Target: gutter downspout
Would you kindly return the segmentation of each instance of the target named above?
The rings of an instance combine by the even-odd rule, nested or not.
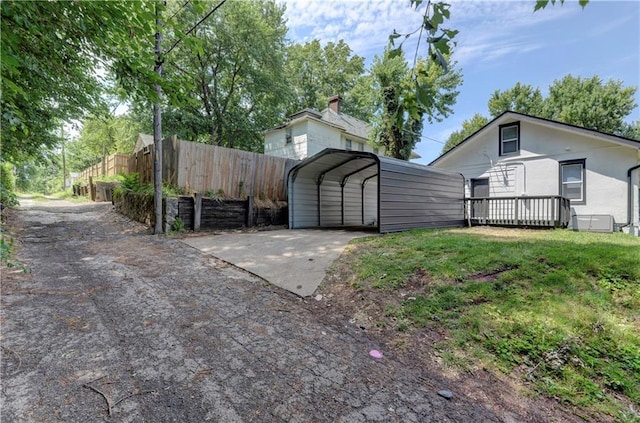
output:
[[[633,222],[633,192],[632,175],[633,171],[640,168],[640,163],[628,169],[627,173],[628,185],[628,211],[627,209],[628,217],[626,226],[631,226]]]

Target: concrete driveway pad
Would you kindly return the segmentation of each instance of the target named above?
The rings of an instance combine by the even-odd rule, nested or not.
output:
[[[303,297],[312,295],[325,276],[327,270],[334,260],[338,258],[350,241],[355,238],[369,236],[374,234],[360,231],[307,229],[265,231],[250,233],[229,233],[190,238],[182,240],[187,244],[253,273],[273,284]]]

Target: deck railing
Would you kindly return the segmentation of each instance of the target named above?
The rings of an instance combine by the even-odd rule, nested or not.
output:
[[[530,227],[546,227],[563,228],[568,226],[570,219],[570,200],[561,196],[523,196],[521,197],[474,197],[465,199],[466,217],[470,225],[484,225]]]

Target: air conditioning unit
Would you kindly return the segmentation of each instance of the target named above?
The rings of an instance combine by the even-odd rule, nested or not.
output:
[[[613,232],[614,228],[614,218],[610,215],[574,215],[572,218],[572,226],[573,230],[579,231],[602,232]]]

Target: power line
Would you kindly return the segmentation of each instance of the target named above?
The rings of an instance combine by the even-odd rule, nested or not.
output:
[[[401,132],[415,136],[417,136],[422,139],[435,142],[443,145],[446,144],[445,142],[426,136],[419,133],[414,132],[407,129],[402,129]]]
[[[188,35],[207,19],[219,8],[226,2],[226,0],[222,0],[218,5],[213,8],[210,12],[201,19],[184,34],[186,36]],[[165,52],[165,56],[171,52],[182,40],[182,38],[179,38],[179,39],[175,41],[173,45]]]
[[[188,0],[175,12],[174,13],[168,20],[170,20],[172,19],[179,13],[189,4],[191,0]]]
[[[431,141],[444,145],[447,143],[433,138],[422,135],[420,137],[425,139]]]

